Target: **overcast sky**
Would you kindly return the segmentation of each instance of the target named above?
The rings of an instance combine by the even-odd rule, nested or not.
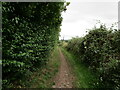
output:
[[[88,0],[84,0],[84,3],[83,0],[76,0],[72,1],[70,0],[66,0],[71,2],[69,3],[71,4],[67,7],[67,11],[63,13],[62,12],[63,21],[62,23],[60,35],[61,35],[60,39],[64,37],[64,39],[69,39],[73,37],[78,36],[80,37],[85,35],[88,30],[88,29],[92,29],[97,22],[96,20],[100,20],[101,22],[106,24],[109,28],[113,23],[118,22],[118,1],[120,0],[103,0],[105,1],[96,0],[98,2],[94,2],[96,1],[94,0],[89,0],[89,3]]]

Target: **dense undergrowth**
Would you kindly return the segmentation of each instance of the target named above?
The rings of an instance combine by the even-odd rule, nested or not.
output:
[[[91,70],[84,65],[83,63],[79,62],[80,58],[79,58],[71,52],[68,52],[65,48],[61,48],[61,49],[64,54],[66,59],[70,64],[70,66],[73,68],[71,70],[75,78],[74,83],[73,81],[73,86],[76,88],[91,88],[91,89],[95,88],[99,88],[99,87],[98,83],[95,83],[99,81],[99,78],[97,76],[97,74],[96,74]]]
[[[3,75],[2,80],[3,78],[2,83],[3,88],[8,88],[13,87],[19,85],[21,81],[24,81],[28,79],[32,73],[33,72],[37,70],[37,68],[41,68],[46,65],[46,62],[48,62],[48,59],[50,55],[50,53],[54,48],[54,47],[58,40],[59,36],[60,28],[62,20],[61,13],[61,12],[65,10],[66,6],[64,3],[65,2],[55,2],[57,3],[51,2],[33,2],[35,3],[27,2],[3,2],[2,5],[2,52],[2,72]]]
[[[90,68],[93,72],[98,74],[99,82],[97,82],[101,88],[113,88],[114,90],[116,89],[120,89],[120,46],[119,48],[120,42],[120,32],[119,30],[107,29],[105,25],[101,25],[100,28],[95,28],[89,31],[89,33],[85,36],[81,38],[74,38],[68,41],[68,43],[66,47],[67,50],[72,52],[80,58],[79,61],[80,62],[84,63],[86,66]]]
[[[60,58],[59,54],[58,47],[54,47],[56,48],[51,52],[50,58],[49,56],[49,60],[46,65],[46,66],[43,67],[35,71],[28,80],[29,81],[24,82],[26,81],[21,82],[21,85],[17,86],[19,89],[19,87],[24,88],[52,88],[52,85],[54,85],[53,78],[54,80],[54,77],[58,71],[60,64]]]

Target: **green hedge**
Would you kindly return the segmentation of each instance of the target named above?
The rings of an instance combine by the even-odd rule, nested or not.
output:
[[[120,31],[118,30],[107,29],[105,25],[101,25],[100,28],[95,28],[90,31],[89,32],[85,37],[79,38],[74,38],[68,42],[67,50],[71,51],[75,54],[80,57],[80,61],[84,63],[91,69],[96,73],[98,73],[100,82],[98,82],[101,88],[107,88],[120,89],[120,46],[119,48],[120,42]]]
[[[61,13],[64,9],[65,7],[64,2],[36,2],[32,3],[28,2],[3,2],[2,5],[2,52],[3,52],[2,59],[3,73],[3,88],[11,87],[17,79],[17,82],[23,78],[28,77],[30,73],[31,72],[36,69],[37,66],[41,67],[45,65],[47,61],[50,54],[50,51],[53,50],[55,43],[57,43],[57,41],[59,37],[60,28],[62,20]]]

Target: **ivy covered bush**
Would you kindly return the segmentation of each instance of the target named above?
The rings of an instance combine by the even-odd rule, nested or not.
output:
[[[120,46],[119,48],[120,42],[120,32],[119,30],[107,29],[105,25],[101,25],[99,28],[95,28],[89,31],[89,32],[85,37],[79,38],[74,38],[70,40],[67,47],[66,47],[68,51],[72,51],[75,54],[80,58],[80,62],[83,62],[85,64],[96,73],[98,73],[99,82],[96,83],[99,83],[99,87],[106,88],[113,88],[114,90],[116,89],[120,89]]]
[[[28,2],[3,2],[2,5],[2,53],[2,64],[3,70],[2,75],[3,73],[3,88],[7,88],[12,87],[15,81],[19,82],[22,78],[29,77],[30,73],[36,69],[36,67],[41,67],[45,65],[47,61],[50,54],[50,51],[53,50],[55,45],[58,41],[59,34],[60,30],[61,23],[62,21],[61,12],[64,11],[65,7],[65,6],[64,2],[36,2],[32,3]]]

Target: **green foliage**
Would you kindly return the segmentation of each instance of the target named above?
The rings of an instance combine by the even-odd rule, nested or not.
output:
[[[91,72],[92,71],[88,68],[82,63],[81,64],[79,60],[81,59],[78,57],[77,57],[71,52],[66,51],[66,49],[65,48],[61,48],[62,51],[66,57],[66,60],[69,60],[71,67],[72,65],[72,70],[75,75],[75,80],[73,84],[75,88],[93,88],[91,89],[99,87],[97,83],[95,82],[99,82],[99,78],[97,78],[97,75]]]
[[[99,74],[99,78],[100,82],[99,83],[101,87],[107,88],[120,89],[120,46],[119,48],[120,42],[120,31],[118,30],[115,31],[111,29],[107,29],[105,25],[101,25],[100,28],[95,28],[90,31],[89,32],[85,37],[81,38],[74,38],[68,42],[67,50],[71,51],[75,54],[81,58],[81,62],[85,63],[88,67],[94,71],[94,72]]]
[[[64,9],[65,7],[64,2],[55,2],[57,3],[49,2],[38,2],[33,3],[27,2],[28,3],[14,2],[6,2],[2,3],[2,22],[3,29],[2,27],[2,36],[3,34],[2,40],[3,58],[2,62],[3,70],[3,88],[6,87],[11,87],[11,82],[13,85],[16,80],[18,81],[24,77],[24,79],[30,75],[26,72],[31,72],[35,70],[37,66],[41,67],[45,65],[48,60],[49,54],[50,56],[50,51],[53,50],[54,47],[59,37],[60,28],[62,20],[61,13]]]
[[[52,51],[48,62],[47,65],[35,71],[31,76],[28,83],[28,80],[27,82],[26,80],[27,84],[24,88],[51,88],[54,83],[53,80],[53,78],[58,71],[60,63],[60,62],[59,58],[60,60],[59,54],[58,47],[54,47],[56,48]],[[25,81],[23,81],[22,83],[24,86]]]

